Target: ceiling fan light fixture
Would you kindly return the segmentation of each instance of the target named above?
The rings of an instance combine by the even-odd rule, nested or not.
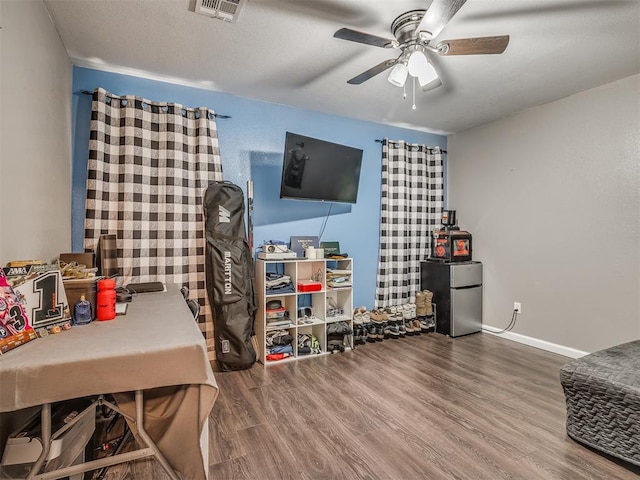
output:
[[[408,68],[403,62],[399,62],[394,66],[389,75],[388,80],[391,84],[399,87],[403,87],[406,81],[408,74]]]
[[[424,87],[438,79],[438,75],[435,69],[432,64],[428,62],[423,70],[421,70],[418,76],[418,80],[421,87],[424,91]]]
[[[429,63],[425,54],[421,49],[416,49],[409,55],[408,62],[408,70],[411,75],[418,78],[421,74],[426,76],[429,72]]]

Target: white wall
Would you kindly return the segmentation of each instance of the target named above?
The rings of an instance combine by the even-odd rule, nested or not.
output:
[[[71,90],[72,74],[71,63],[41,0],[1,0],[0,5],[1,38],[0,49],[0,188],[2,207],[0,211],[0,265],[10,260],[35,258],[49,261],[57,257],[59,253],[71,250]]]
[[[513,331],[520,335],[587,352],[640,338],[640,75],[636,75],[448,137],[449,181],[449,207],[456,210],[462,226],[473,234],[474,259],[484,262],[484,324],[504,328],[511,318],[514,301],[522,302],[522,312]]]

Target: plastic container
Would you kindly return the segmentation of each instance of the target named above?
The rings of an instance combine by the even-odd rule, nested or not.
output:
[[[98,290],[96,302],[97,303],[96,314],[98,320],[100,321],[113,320],[116,316],[116,293],[115,291],[116,283],[114,279],[104,279],[97,282],[97,286]]]
[[[84,295],[81,295],[80,300],[75,303],[73,317],[73,325],[82,325],[90,323],[93,319],[93,315],[92,306],[90,302],[86,299]]]

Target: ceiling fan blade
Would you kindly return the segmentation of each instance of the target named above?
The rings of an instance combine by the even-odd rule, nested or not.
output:
[[[383,62],[358,75],[347,81],[348,84],[357,85],[361,84],[367,80],[379,74],[395,65],[398,61],[398,59],[391,59]]]
[[[509,35],[503,35],[501,36],[479,37],[473,38],[446,40],[438,43],[437,48],[439,55],[467,55],[490,54],[500,54],[504,52],[509,42]]]
[[[433,0],[414,33],[426,32],[423,36],[424,40],[432,39],[438,36],[442,30],[464,4],[468,0]]]
[[[389,48],[394,46],[394,40],[392,40],[364,33],[347,28],[342,28],[334,33],[335,38],[366,44],[384,48]]]
[[[317,19],[328,20],[332,22],[341,23],[356,24],[361,26],[366,25],[374,25],[377,19],[374,12],[362,5],[355,5],[356,2],[345,2],[342,0],[315,0],[311,1],[291,0],[280,0],[276,1],[268,0],[251,0],[256,2],[258,7],[271,9],[277,11],[300,16],[311,16]]]

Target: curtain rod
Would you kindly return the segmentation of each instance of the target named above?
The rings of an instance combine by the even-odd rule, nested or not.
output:
[[[384,142],[383,141],[383,139],[375,139],[375,142],[380,143]],[[447,154],[447,151],[442,149],[440,149],[442,153]],[[428,150],[433,150],[436,148],[432,147],[427,147]],[[399,143],[396,141],[388,141],[391,143]]]
[[[214,117],[222,119],[227,119],[232,118],[231,116],[227,115],[220,114],[214,113]],[[84,95],[88,95],[93,96],[93,92],[91,92],[87,90],[80,90],[80,93]],[[121,98],[120,96],[114,95],[109,95],[112,97],[117,98]]]

